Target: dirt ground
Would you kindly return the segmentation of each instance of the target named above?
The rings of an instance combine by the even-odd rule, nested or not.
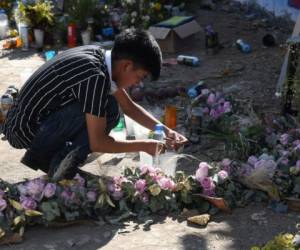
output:
[[[33,227],[26,230],[24,243],[17,245],[4,247],[0,249],[101,249],[204,249],[225,249],[240,250],[249,249],[251,245],[262,244],[281,232],[294,232],[296,223],[300,221],[300,216],[292,212],[285,214],[275,214],[264,204],[254,204],[245,208],[235,209],[231,215],[223,214],[216,215],[206,228],[198,228],[187,226],[185,222],[180,223],[170,217],[164,218],[155,216],[155,222],[148,231],[143,230],[143,225],[139,225],[134,222],[130,222],[123,228],[108,225],[101,223],[97,225],[88,224],[71,226],[66,228],[53,228]],[[285,51],[278,46],[270,48],[263,47],[261,40],[266,33],[276,34],[278,44],[282,44],[290,34],[292,26],[284,26],[284,23],[276,23],[277,28],[272,27],[265,27],[264,22],[259,22],[247,19],[245,15],[235,11],[231,12],[203,10],[196,10],[197,19],[202,28],[211,23],[215,30],[219,32],[220,41],[225,47],[216,55],[207,55],[204,49],[204,36],[203,31],[178,54],[188,54],[198,56],[201,61],[201,66],[196,68],[179,65],[164,67],[159,81],[155,83],[149,83],[152,87],[163,86],[188,86],[197,83],[200,79],[204,79],[209,88],[216,88],[230,93],[240,99],[252,101],[256,110],[260,111],[277,113],[279,109],[279,100],[274,96],[275,88]],[[43,63],[43,59],[33,51],[25,52],[16,51],[14,52],[5,52],[0,59],[0,91],[4,91],[8,85],[13,84],[20,86],[20,74],[27,68],[34,69]],[[7,181],[14,182],[20,181],[24,178],[31,178],[44,174],[29,169],[18,162],[24,150],[14,150],[4,141],[0,141],[0,177]],[[87,165],[85,169],[97,174],[116,174],[120,172],[122,167],[128,165],[138,165],[138,158],[136,154],[130,154],[120,161],[115,159],[110,155],[101,156],[99,160]],[[200,160],[220,159],[221,155],[210,149],[203,151],[206,145],[200,145],[194,153]],[[243,38],[253,46],[253,52],[249,54],[242,54],[233,44],[239,38]],[[180,161],[178,168],[193,172],[198,166],[198,161]],[[255,213],[264,213],[265,220],[255,221],[250,217]],[[165,100],[159,103],[162,109],[164,104],[176,102],[178,100]],[[232,72],[232,76],[218,77],[223,71]],[[142,105],[154,109],[155,104],[144,101]],[[177,54],[165,54],[163,58],[174,58]]]

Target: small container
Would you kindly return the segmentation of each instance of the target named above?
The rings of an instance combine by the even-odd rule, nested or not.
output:
[[[45,54],[46,61],[48,61],[55,57],[56,53],[56,51],[52,50],[48,51],[46,51]]]
[[[7,113],[12,106],[14,101],[13,102],[13,98],[12,96],[8,94],[3,94],[5,95],[2,95],[0,100],[2,115],[3,115],[5,119],[7,115]]]
[[[190,98],[194,98],[198,96],[201,92],[201,90],[204,86],[204,81],[199,81],[197,84],[188,89],[187,93]]]
[[[241,39],[238,39],[236,42],[236,44],[239,50],[244,53],[250,53],[252,50],[251,45],[247,43]]]
[[[195,57],[195,56],[179,55],[177,58],[177,62],[180,64],[182,64],[195,67],[200,65],[200,61],[199,58]]]
[[[177,124],[177,110],[175,106],[166,106],[165,109],[165,122],[166,126],[172,129],[175,129]]]

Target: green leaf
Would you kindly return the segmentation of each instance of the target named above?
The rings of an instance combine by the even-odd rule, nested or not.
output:
[[[58,217],[60,217],[61,213],[60,212],[59,206],[58,206],[57,202],[53,201],[47,201],[49,202],[44,202],[41,204],[41,208],[43,215],[43,216],[48,222],[53,221]]]
[[[35,210],[25,210],[25,215],[30,217],[41,216],[44,214],[40,212]]]

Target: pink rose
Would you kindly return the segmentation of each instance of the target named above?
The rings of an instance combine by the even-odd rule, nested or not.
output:
[[[222,170],[217,173],[218,177],[218,178],[221,182],[222,183],[226,180],[228,179],[228,172],[224,170]]]
[[[201,162],[199,165],[199,168],[197,169],[195,177],[198,182],[201,182],[204,178],[208,176],[209,165],[205,162]]]
[[[24,196],[20,198],[20,200],[22,207],[26,210],[35,210],[37,206],[37,204],[35,200],[31,197],[24,197]]]
[[[73,179],[76,180],[80,187],[81,185],[83,187],[85,184],[85,179],[83,177],[82,178],[78,172]]]
[[[176,186],[174,182],[174,181],[169,178],[165,177],[162,177],[162,178],[158,180],[158,185],[159,185],[161,189],[166,190],[170,190],[170,191],[174,190]]]
[[[43,193],[44,191],[44,196],[47,198],[51,198],[53,195],[54,197],[54,195],[56,191],[56,184],[52,183],[47,183],[47,185],[45,187]]]
[[[146,180],[140,179],[136,181],[135,185],[135,189],[141,194],[145,191],[146,187]]]
[[[7,204],[6,200],[5,200],[1,198],[0,199],[0,212],[4,211],[6,209],[7,205]]]
[[[92,191],[88,191],[86,195],[87,195],[87,198],[89,202],[95,202],[97,198],[97,193],[96,192],[91,190]]]

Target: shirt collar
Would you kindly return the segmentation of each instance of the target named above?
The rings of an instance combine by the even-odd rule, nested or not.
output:
[[[118,88],[116,82],[112,80],[112,65],[111,54],[111,50],[106,50],[105,53],[105,62],[108,69],[109,77],[110,77],[111,89],[111,94],[117,91]]]

